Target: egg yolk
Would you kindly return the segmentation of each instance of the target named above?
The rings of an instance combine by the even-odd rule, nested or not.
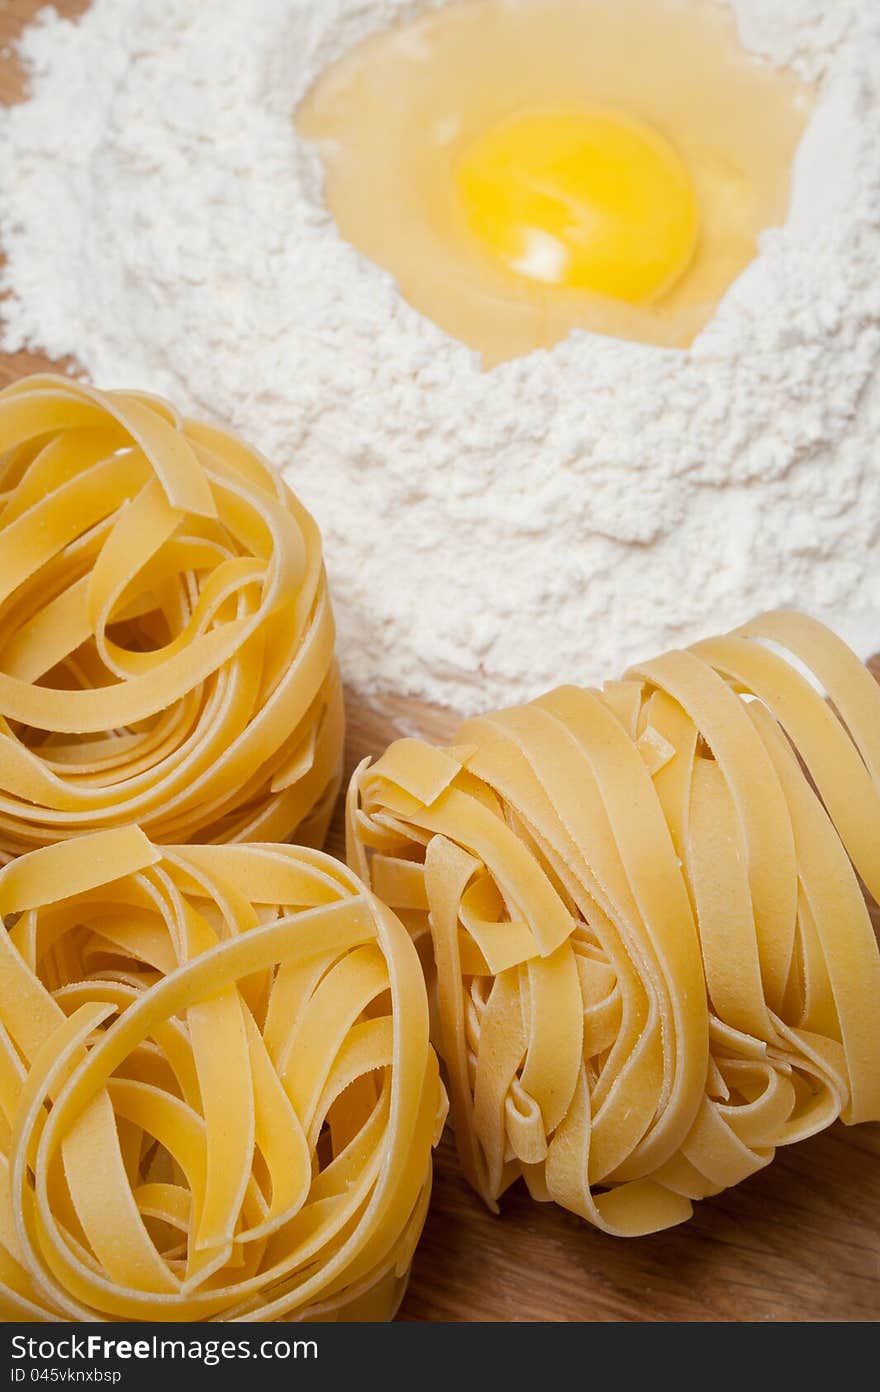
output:
[[[698,237],[697,200],[688,172],[673,146],[654,129],[629,116],[612,111],[584,108],[526,111],[511,116],[479,135],[463,152],[454,174],[466,223],[485,249],[519,276],[551,286],[578,289],[637,304],[657,300],[679,280],[693,259]]]

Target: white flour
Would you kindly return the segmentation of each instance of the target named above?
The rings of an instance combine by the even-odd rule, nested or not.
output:
[[[743,38],[750,47],[822,83],[822,98],[799,152],[791,217],[785,229],[764,235],[761,255],[728,293],[712,325],[685,354],[578,334],[556,349],[480,374],[477,359],[404,304],[390,278],[343,243],[321,202],[319,158],[294,135],[290,111],[320,69],[365,33],[428,7],[408,0],[97,0],[76,27],[48,12],[25,36],[21,52],[32,69],[32,98],[0,116],[0,237],[8,259],[3,346],[73,355],[98,384],[144,386],[232,424],[281,465],[324,529],[346,677],[363,691],[404,690],[466,711],[527,697],[560,680],[591,681],[619,673],[627,661],[723,628],[764,607],[794,602],[832,623],[864,656],[880,646],[880,460],[880,276],[880,6],[866,0],[735,0]]]

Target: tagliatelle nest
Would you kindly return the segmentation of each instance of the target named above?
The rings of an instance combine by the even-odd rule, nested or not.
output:
[[[880,1120],[880,955],[860,882],[880,900],[880,688],[854,655],[820,624],[794,613],[768,614],[736,632],[651,661],[600,691],[565,687],[529,705],[466,722],[448,750],[405,739],[357,771],[348,796],[349,862],[405,920],[436,983],[439,1049],[448,1069],[454,1125],[462,1163],[473,1184],[491,1206],[519,1175],[537,1199],[554,1200],[609,1232],[633,1236],[687,1219],[692,1202],[736,1183],[771,1161],[776,1149],[842,1120]]]
[[[166,402],[134,392],[100,392],[56,376],[24,378],[0,393],[0,858],[85,831],[137,822],[157,841],[282,839],[294,833],[311,845],[323,841],[339,782],[344,718],[320,536],[312,519],[275,472],[233,435],[183,418]]]
[[[431,1185],[431,1150],[445,1117],[445,1097],[428,1037],[428,1002],[417,954],[400,922],[342,865],[317,851],[283,845],[154,847],[137,828],[98,832],[23,856],[0,872],[0,908],[9,929],[0,935],[0,1312],[5,1320],[389,1319],[399,1303],[425,1216]]]

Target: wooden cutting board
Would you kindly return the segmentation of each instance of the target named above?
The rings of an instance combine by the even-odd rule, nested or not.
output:
[[[804,1144],[781,1152],[772,1166],[731,1191],[699,1205],[691,1223],[666,1233],[629,1241],[607,1237],[554,1206],[535,1204],[520,1185],[505,1197],[500,1218],[489,1214],[460,1177],[451,1140],[445,1137],[438,1154],[431,1209],[400,1318],[413,1320],[516,1321],[874,1320],[880,1315],[880,1124],[851,1129],[838,1126]],[[350,768],[366,754],[376,754],[403,732],[443,741],[455,727],[455,715],[402,697],[371,704],[365,695],[349,690],[347,757]],[[0,101],[16,101],[23,93],[22,77],[8,46],[38,7],[36,0],[0,0]],[[0,358],[0,383],[50,365],[44,358],[22,354]],[[86,8],[82,0],[54,0],[61,13],[74,15]],[[341,828],[337,818],[329,849],[341,855]]]

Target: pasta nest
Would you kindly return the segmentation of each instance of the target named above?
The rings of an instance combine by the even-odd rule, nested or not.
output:
[[[600,691],[564,687],[531,704],[465,722],[447,750],[404,739],[355,773],[348,799],[348,862],[404,920],[419,948],[436,991],[437,1044],[446,1065],[458,1148],[466,1174],[490,1207],[520,1175],[538,1200],[553,1200],[612,1234],[633,1235],[668,1227],[689,1217],[694,1200],[719,1192],[769,1163],[777,1149],[823,1129],[840,1116],[846,1123],[880,1118],[880,956],[862,885],[877,904],[880,891],[880,688],[855,656],[820,624],[793,613],[775,613],[727,635],[648,661]]]
[[[322,843],[339,784],[344,716],[320,537],[315,523],[275,472],[232,434],[184,418],[161,399],[132,392],[101,392],[57,376],[34,376],[0,392],[0,859],[89,830],[135,822],[160,842],[283,839],[297,832],[301,842]]]
[[[400,1301],[426,1212],[431,1185],[431,1149],[445,1118],[445,1096],[428,1036],[428,1005],[418,957],[402,925],[339,863],[317,851],[280,845],[156,848],[136,827],[94,833],[22,856],[0,872],[0,907],[9,931],[0,934],[0,1167],[0,1310],[5,1320],[166,1320],[389,1319]]]

